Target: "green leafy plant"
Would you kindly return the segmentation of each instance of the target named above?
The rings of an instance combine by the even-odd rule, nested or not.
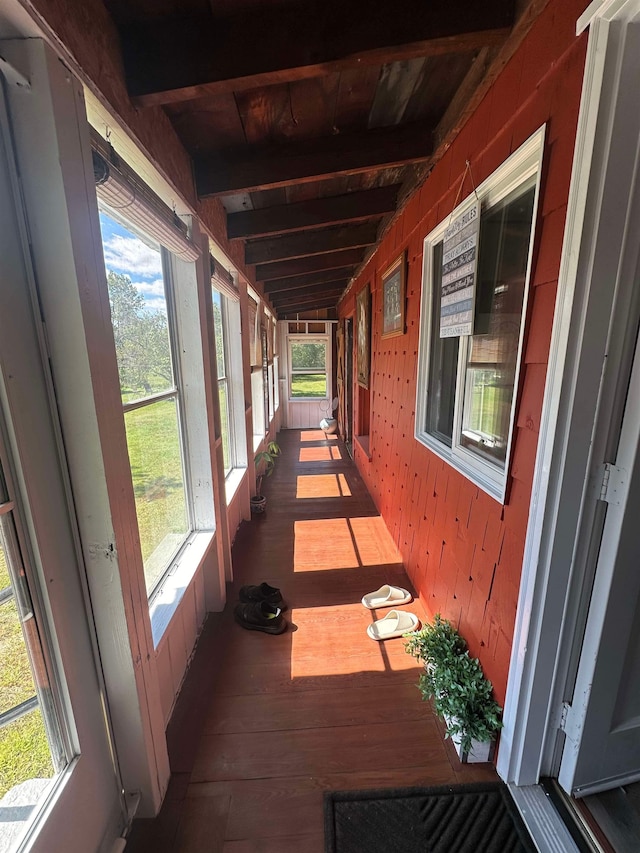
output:
[[[466,645],[463,639],[449,621],[441,618],[440,614],[436,614],[432,624],[427,624],[420,630],[408,635],[405,644],[405,651],[413,657],[425,664],[437,665],[453,656],[461,654],[466,650]]]
[[[424,701],[433,699],[435,712],[445,720],[448,736],[458,740],[463,754],[471,751],[473,741],[490,742],[501,727],[501,708],[493,697],[492,683],[484,676],[478,659],[470,657],[464,640],[449,621],[436,614],[433,623],[425,625],[421,630],[408,635],[405,644],[405,651],[423,663],[426,671],[420,676],[418,686]]]
[[[262,483],[264,478],[271,476],[275,467],[275,461],[281,452],[279,445],[274,441],[268,443],[266,448],[255,455],[254,460],[256,471],[256,497],[262,497]]]

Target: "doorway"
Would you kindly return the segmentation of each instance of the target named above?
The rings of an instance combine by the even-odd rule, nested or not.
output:
[[[589,41],[550,357],[512,656],[498,770],[518,799],[537,786],[542,777],[555,778],[574,801],[640,780],[640,734],[634,716],[640,713],[640,692],[633,674],[640,663],[640,653],[634,640],[640,629],[635,613],[639,598],[630,564],[637,564],[638,547],[631,519],[639,515],[637,455],[640,411],[636,388],[639,373],[637,348],[640,283],[640,115],[636,83],[640,72],[640,1],[592,3],[578,23],[578,34],[589,28]]]
[[[13,775],[3,775],[6,792],[0,807],[0,850],[38,852],[67,849],[110,849],[126,823],[126,811],[109,724],[82,554],[80,549],[49,366],[43,335],[21,194],[19,190],[8,112],[0,85],[0,352],[0,599],[1,603],[0,636],[2,683],[0,687],[0,739],[3,759]],[[37,751],[43,758],[21,775],[15,775],[16,764],[30,762]],[[11,667],[17,668],[12,683],[6,681]],[[41,47],[32,40],[29,46],[36,52]],[[24,738],[18,729],[31,726]]]

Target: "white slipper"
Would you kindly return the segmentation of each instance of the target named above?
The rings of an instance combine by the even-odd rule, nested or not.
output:
[[[379,641],[400,637],[407,633],[417,630],[420,624],[418,617],[414,614],[409,612],[395,610],[391,610],[385,617],[373,623],[367,627],[367,633],[370,638]]]
[[[406,589],[386,584],[379,589],[373,592],[366,594],[362,599],[362,603],[364,607],[370,610],[383,607],[392,606],[396,606],[408,603],[412,600],[412,595]]]

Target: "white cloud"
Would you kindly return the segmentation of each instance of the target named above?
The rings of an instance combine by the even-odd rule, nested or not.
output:
[[[161,297],[164,302],[164,286],[163,279],[160,278],[150,282],[133,282],[137,290],[144,295],[147,300],[151,297]]]
[[[145,307],[146,309],[159,311],[166,314],[166,303],[164,297],[152,297],[145,299]]]
[[[162,271],[160,254],[149,247],[136,237],[127,237],[113,234],[104,244],[104,253],[106,266],[115,271],[133,276],[158,276]]]

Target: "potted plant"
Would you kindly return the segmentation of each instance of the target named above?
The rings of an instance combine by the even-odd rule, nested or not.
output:
[[[275,466],[275,459],[280,454],[281,450],[279,446],[275,441],[271,441],[264,450],[257,453],[254,458],[256,473],[256,495],[250,498],[251,508],[252,512],[257,514],[265,512],[266,507],[266,498],[262,493],[262,485],[264,478],[271,476]]]
[[[421,630],[408,635],[404,650],[424,664],[425,672],[420,676],[418,687],[425,701],[433,698],[435,712],[445,720],[447,736],[451,739],[462,762],[488,762],[492,757],[496,735],[502,725],[500,718],[501,708],[493,697],[491,682],[486,679],[477,658],[471,658],[463,639],[451,624],[436,614],[433,623],[425,625]]]

